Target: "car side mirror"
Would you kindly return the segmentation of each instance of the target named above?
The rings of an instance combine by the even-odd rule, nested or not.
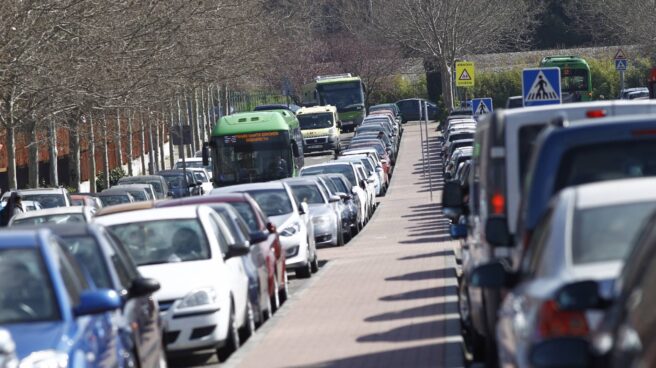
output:
[[[309,209],[307,203],[303,202],[302,202],[299,207],[299,213],[300,215],[304,215],[309,213]]]
[[[244,256],[248,254],[250,251],[250,246],[245,244],[231,245],[228,248],[228,250],[225,256],[226,260],[231,258]]]
[[[139,297],[146,296],[152,294],[160,289],[161,287],[160,283],[156,279],[140,277],[132,281],[129,291],[129,297]]]
[[[249,234],[250,244],[254,244],[266,241],[268,238],[270,234],[268,230],[266,231],[256,231]]]
[[[347,201],[353,198],[352,197],[352,196],[348,194],[340,192],[341,193],[337,193],[337,194],[342,200]]]
[[[590,280],[583,280],[565,285],[556,291],[555,296],[555,300],[560,310],[576,310],[578,311],[590,309],[602,309],[607,307],[611,302],[600,295],[599,285],[596,281]]]
[[[341,199],[342,198],[338,195],[331,195],[329,198],[329,203],[335,203],[340,201]]]
[[[85,290],[80,295],[80,301],[77,307],[74,308],[73,312],[75,316],[82,316],[103,313],[119,309],[122,305],[122,299],[116,291],[109,289],[97,289],[95,290]]]
[[[277,227],[272,223],[270,222],[266,224],[266,228],[269,233],[272,234],[276,234],[277,232]]]
[[[342,125],[342,121],[340,120],[338,120],[336,124],[338,128],[340,128],[341,130]]]
[[[362,179],[359,184],[360,187],[364,190],[366,190],[366,186],[367,182],[363,179]]]
[[[196,185],[198,186],[202,186],[202,181],[196,181]]]
[[[462,239],[467,237],[467,226],[463,224],[451,224],[450,227],[450,235],[452,239]]]
[[[509,232],[507,220],[505,216],[497,215],[492,215],[487,218],[485,226],[486,238],[487,242],[496,247],[507,247],[512,246],[512,238]]]
[[[458,182],[448,182],[444,184],[444,189],[442,197],[442,203],[444,208],[461,208],[463,205],[463,198],[462,188]]]
[[[208,166],[209,164],[209,144],[208,142],[204,142],[203,144],[202,151],[202,162],[203,166]]]
[[[512,273],[502,262],[496,261],[477,266],[472,272],[470,276],[470,285],[477,287],[495,289],[499,289],[512,286],[516,278],[514,273]]]
[[[529,354],[529,361],[531,366],[537,368],[585,367],[592,367],[594,358],[591,349],[590,343],[584,339],[579,337],[560,337],[545,340],[530,347]]]

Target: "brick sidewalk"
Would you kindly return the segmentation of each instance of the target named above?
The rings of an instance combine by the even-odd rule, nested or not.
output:
[[[373,220],[357,238],[344,248],[323,248],[319,250],[319,259],[327,261],[327,265],[301,294],[293,296],[270,327],[228,361],[228,365],[248,368],[301,367],[464,367],[458,313],[453,245],[448,236],[448,224],[439,214],[440,192],[434,192],[434,201],[430,203],[427,178],[423,177],[419,125],[410,123],[406,126],[399,158],[390,192],[383,198]],[[432,151],[437,149],[434,130],[429,127]],[[438,178],[439,165],[435,165],[433,177]]]

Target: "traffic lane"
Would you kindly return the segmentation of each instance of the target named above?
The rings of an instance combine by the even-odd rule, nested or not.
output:
[[[304,153],[305,157],[305,166],[315,165],[324,163],[334,159],[334,153],[331,151],[327,151],[323,152],[309,153]],[[355,133],[350,132],[346,133],[342,133],[340,136],[340,142],[342,149],[347,148],[354,134]]]

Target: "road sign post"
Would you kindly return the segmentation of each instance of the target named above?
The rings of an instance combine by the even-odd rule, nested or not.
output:
[[[480,116],[489,113],[493,112],[493,103],[492,98],[476,98],[472,100],[472,114],[475,116]]]
[[[556,67],[548,67],[546,68],[534,68],[524,69],[522,75],[522,88],[523,104],[525,107],[546,105],[562,103],[560,68]]]
[[[627,69],[628,67],[628,62],[627,58],[622,49],[618,49],[618,50],[614,58],[616,71],[619,71],[620,75],[620,92],[624,90],[624,73]]]

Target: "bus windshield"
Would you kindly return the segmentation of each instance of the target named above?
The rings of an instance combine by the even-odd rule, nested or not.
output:
[[[316,87],[320,97],[320,105],[333,105],[337,107],[338,111],[343,111],[353,109],[364,104],[364,98],[362,88],[360,82],[346,82],[342,83],[320,84]]]
[[[580,69],[564,68],[561,70],[562,74],[561,78],[562,90],[564,92],[584,92],[588,91],[588,74],[589,72],[585,69]]]
[[[216,166],[215,183],[220,186],[230,185],[240,183],[263,182],[292,176],[294,163],[292,155],[289,133],[282,131],[273,131],[270,132],[247,133],[214,138],[215,147],[214,151],[214,161]]]

